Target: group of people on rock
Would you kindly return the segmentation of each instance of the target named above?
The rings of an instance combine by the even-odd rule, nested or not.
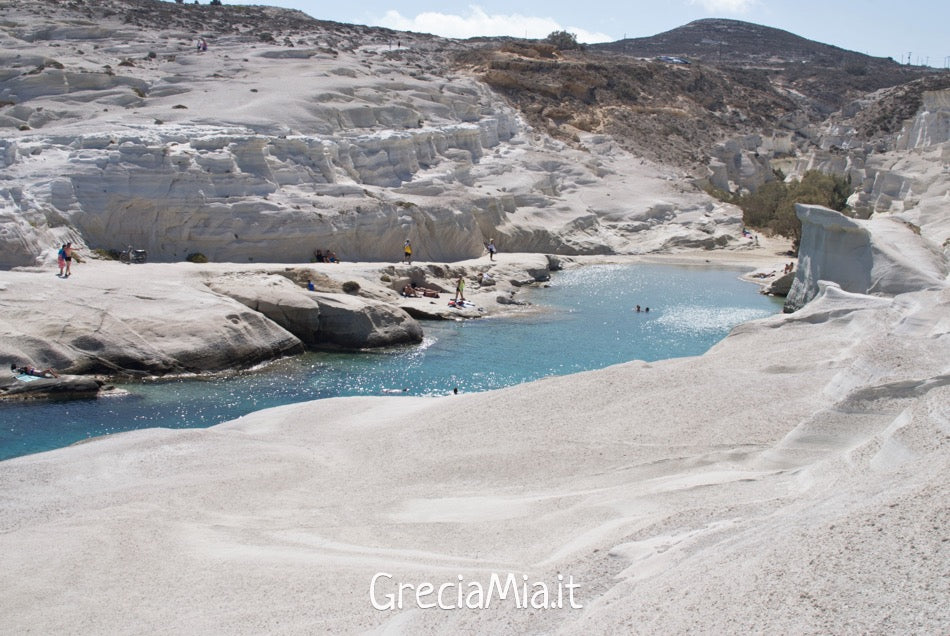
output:
[[[336,254],[331,250],[326,250],[324,254],[323,250],[318,249],[314,251],[314,262],[321,263],[338,263],[340,262]]]
[[[421,297],[440,298],[439,290],[422,287],[413,282],[405,285],[402,291],[402,295],[406,297]]]
[[[410,282],[405,285],[401,292],[402,296],[407,297],[426,297],[439,298],[439,290],[421,287],[416,282]],[[464,276],[459,276],[456,286],[454,302],[465,302],[464,294],[465,282]]]

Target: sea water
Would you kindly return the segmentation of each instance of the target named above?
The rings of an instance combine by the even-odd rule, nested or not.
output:
[[[423,344],[362,353],[311,353],[278,361],[257,370],[225,378],[192,379],[120,385],[127,395],[76,401],[0,404],[0,459],[61,447],[92,437],[147,427],[187,428],[211,426],[267,407],[328,397],[362,395],[439,395],[495,389],[549,376],[569,374],[637,359],[645,361],[702,354],[740,323],[780,312],[781,302],[760,294],[756,286],[738,279],[740,271],[717,268],[642,264],[588,266],[554,274],[549,287],[522,292],[533,307],[521,315],[462,321],[425,321]],[[444,303],[446,298],[417,301]],[[650,312],[633,310],[637,304]]]

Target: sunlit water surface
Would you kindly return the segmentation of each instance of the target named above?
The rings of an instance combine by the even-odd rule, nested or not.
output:
[[[494,389],[553,375],[564,375],[637,359],[652,360],[702,354],[738,324],[779,312],[782,303],[758,293],[758,287],[738,279],[737,270],[643,264],[590,266],[555,274],[550,287],[527,292],[538,311],[512,317],[423,323],[425,338],[421,345],[355,354],[312,353],[270,364],[261,369],[227,378],[182,380],[123,385],[128,395],[78,401],[0,405],[0,459],[61,447],[90,437],[147,427],[207,427],[261,409],[289,403],[337,396],[397,394],[404,395],[442,395],[457,387],[461,393]],[[637,304],[650,308],[649,313],[632,311]]]

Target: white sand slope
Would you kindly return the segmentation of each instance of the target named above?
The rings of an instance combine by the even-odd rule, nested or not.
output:
[[[206,430],[142,430],[0,464],[0,541],[5,627],[13,632],[348,633],[377,629],[399,633],[622,632],[648,633],[829,632],[939,633],[950,625],[948,470],[950,463],[950,289],[912,292],[893,297],[857,295],[823,283],[818,297],[799,312],[745,324],[703,357],[647,364],[638,362],[486,393],[432,398],[345,398],[279,407]],[[557,587],[559,575],[578,585],[575,600],[583,608],[523,609],[510,594],[481,609],[419,609],[414,592],[420,585],[490,585],[492,574]],[[378,573],[377,603],[407,584],[403,610],[374,609],[369,586]],[[456,588],[446,588],[445,605],[456,607]]]

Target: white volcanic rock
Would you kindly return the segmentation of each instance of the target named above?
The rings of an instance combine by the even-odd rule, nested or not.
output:
[[[267,317],[297,337],[306,345],[316,347],[367,348],[419,342],[422,338],[422,327],[411,317],[400,309],[374,299],[356,297],[346,294],[310,292],[281,275],[252,273],[230,274],[212,279],[208,284],[211,289],[234,299]]]
[[[385,303],[370,299],[360,298],[345,294],[334,294],[314,292],[313,296],[320,308],[318,339],[317,344],[324,347],[330,346],[351,349],[417,343],[422,341],[422,329],[418,322],[403,310]]]
[[[937,248],[901,219],[885,217],[864,221],[850,218],[824,207],[798,204],[795,211],[802,222],[802,235],[796,276],[787,297],[786,311],[793,311],[802,307],[818,293],[819,281],[832,281],[846,291],[864,294],[897,295],[914,291],[945,287],[948,273],[947,259]]]
[[[159,374],[223,370],[257,363],[304,350],[300,340],[264,316],[227,297],[212,292],[199,281],[177,273],[158,280],[141,266],[128,266],[117,263],[74,264],[72,277],[60,280],[50,271],[38,275],[30,272],[4,272],[0,306],[0,351],[13,361],[52,367],[70,373],[134,373]]]
[[[697,244],[718,246],[735,241],[739,228],[729,215],[710,219],[721,227],[699,229],[686,217],[713,204],[706,195],[676,187],[676,173],[638,161],[603,138],[585,135],[583,150],[565,146],[531,130],[505,102],[475,78],[458,74],[442,59],[462,45],[415,34],[400,34],[402,47],[390,50],[355,28],[300,21],[302,31],[287,36],[322,45],[301,47],[261,42],[250,34],[217,34],[208,53],[198,54],[180,28],[142,29],[92,6],[96,23],[81,27],[57,25],[55,13],[41,30],[34,24],[49,7],[32,1],[5,7],[7,21],[1,25],[0,123],[7,131],[0,147],[0,267],[49,263],[63,239],[92,248],[123,249],[129,244],[148,251],[152,261],[178,261],[197,251],[218,262],[305,262],[315,249],[332,249],[348,260],[398,260],[405,237],[418,246],[420,259],[451,261],[479,256],[490,237],[504,250],[578,254],[653,251]]]
[[[927,91],[923,93],[921,107],[915,118],[905,125],[895,144],[897,150],[909,150],[936,146],[950,142],[950,89],[940,91]]]
[[[273,274],[237,273],[215,278],[208,282],[208,286],[216,292],[232,298],[255,311],[259,312],[298,338],[308,346],[316,345],[319,340],[320,318],[320,308],[313,295],[281,275]]]

